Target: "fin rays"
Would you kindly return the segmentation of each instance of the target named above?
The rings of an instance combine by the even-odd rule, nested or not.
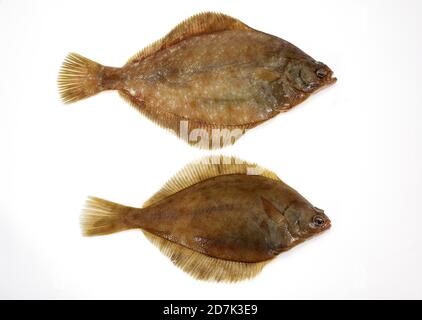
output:
[[[235,29],[250,30],[251,28],[235,18],[220,13],[210,12],[203,12],[193,16],[180,23],[174,28],[164,37],[148,46],[136,54],[128,60],[127,64],[129,64],[146,57],[160,50],[173,45],[189,37],[200,35],[202,34]]]
[[[209,156],[188,164],[174,176],[155,194],[147,201],[144,203],[144,207],[151,205],[177,192],[202,181],[221,175],[232,174],[242,174],[259,175],[267,177],[271,179],[281,181],[279,177],[273,172],[267,169],[261,167],[255,164],[248,163],[240,159],[234,157],[220,156]]]
[[[145,236],[166,256],[178,267],[195,278],[200,280],[204,280],[220,282],[235,282],[255,277],[255,276],[261,272],[263,267],[272,260],[255,263],[249,263],[224,260],[215,258],[196,252],[185,247],[154,235],[148,232],[144,231]]]
[[[76,53],[70,53],[65,59],[61,68],[58,79],[58,85],[60,96],[64,103],[72,103],[88,97],[100,92],[99,83],[100,80],[97,76],[98,72],[102,67],[101,65]]]

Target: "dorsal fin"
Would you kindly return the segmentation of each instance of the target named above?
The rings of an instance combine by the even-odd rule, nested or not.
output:
[[[275,180],[281,181],[275,173],[267,169],[261,167],[255,164],[248,163],[235,157],[219,156],[208,156],[187,165],[174,176],[155,194],[147,201],[144,203],[144,207],[149,206],[175,193],[202,181],[221,175],[235,174],[258,175],[266,177]]]
[[[171,44],[177,43],[187,38],[203,34],[223,31],[228,30],[248,30],[252,29],[240,21],[234,18],[224,14],[211,12],[206,12],[197,14],[185,20],[179,24],[164,37],[165,42]]]
[[[234,18],[224,14],[211,12],[203,12],[195,15],[183,21],[174,28],[164,37],[145,48],[129,59],[128,64],[133,63],[133,62],[144,58],[158,51],[171,46],[190,37],[204,34],[236,29],[243,30],[252,30],[247,25]]]

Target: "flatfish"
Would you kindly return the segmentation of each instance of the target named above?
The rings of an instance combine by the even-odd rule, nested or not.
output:
[[[133,56],[122,68],[104,66],[75,53],[69,54],[62,65],[58,80],[59,91],[64,102],[71,103],[106,90],[117,90],[124,99],[146,116],[159,125],[170,130],[187,142],[201,148],[219,148],[233,143],[248,130],[273,117],[292,108],[306,99],[314,92],[336,81],[330,68],[314,59],[292,44],[280,38],[254,29],[234,18],[218,13],[202,13],[185,20],[164,37]]]
[[[144,204],[142,208],[129,207],[94,197],[89,198],[81,219],[83,234],[87,236],[103,235],[131,229],[140,229],[175,265],[196,278],[206,280],[233,282],[253,277],[259,273],[265,265],[281,253],[288,250],[307,239],[328,229],[332,225],[324,211],[315,207],[296,191],[280,180],[275,173],[254,164],[250,164],[235,158],[218,156],[212,156],[188,165],[164,185],[162,189]]]

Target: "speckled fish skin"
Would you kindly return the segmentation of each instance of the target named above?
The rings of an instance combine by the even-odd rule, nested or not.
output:
[[[300,243],[311,236],[327,229],[330,225],[330,221],[323,211],[314,207],[297,192],[282,182],[259,176],[241,175],[223,175],[202,182],[180,192],[148,208],[129,210],[126,217],[127,223],[132,226],[141,228],[161,237],[180,244],[198,252],[221,259],[243,262],[258,262],[268,260]],[[317,226],[314,222],[315,216],[322,217],[325,221],[324,226]],[[272,218],[272,214],[283,216],[287,219],[280,224]]]
[[[232,125],[246,125],[258,123],[267,120],[279,112],[288,110],[305,99],[318,88],[333,81],[331,77],[332,73],[325,65],[316,61],[289,43],[279,38],[254,30],[230,30],[188,39],[142,60],[134,62],[123,68],[122,73],[126,75],[121,88],[132,95],[139,105],[144,103],[153,108],[159,108],[163,111],[179,115],[183,118],[206,122],[211,124]],[[317,71],[326,74],[322,79],[317,76]]]
[[[141,229],[146,237],[171,259],[174,264],[198,279],[222,281],[237,281],[256,276],[267,263],[282,252],[288,250],[307,239],[330,228],[331,222],[321,209],[315,207],[296,191],[287,185],[274,173],[256,165],[242,162],[237,158],[219,157],[206,157],[202,162],[189,164],[171,179],[140,208],[126,206],[98,198],[89,198],[81,220],[83,233],[88,236],[104,235],[131,229]]]
[[[233,18],[222,14],[204,13],[193,17],[182,23],[161,40],[142,51],[121,68],[105,67],[76,54],[71,54],[64,63],[59,79],[59,85],[63,100],[67,102],[73,102],[105,90],[118,90],[123,97],[144,114],[160,125],[171,130],[180,135],[180,121],[185,120],[189,122],[189,131],[198,128],[208,130],[212,128],[249,129],[293,107],[306,99],[315,91],[336,81],[330,68],[314,59],[290,43],[280,38],[253,29]]]

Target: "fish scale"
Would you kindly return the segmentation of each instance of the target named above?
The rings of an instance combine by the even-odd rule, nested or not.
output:
[[[233,143],[248,129],[252,128],[282,112],[289,110],[306,99],[314,92],[336,81],[330,68],[314,59],[292,44],[278,37],[253,29],[237,19],[219,13],[202,13],[185,20],[164,37],[133,56],[122,68],[104,66],[73,52],[66,58],[59,75],[59,88],[63,102],[70,103],[91,96],[105,90],[117,90],[122,97],[143,114],[161,126],[170,130],[182,139],[193,145],[203,148],[220,148]],[[215,137],[220,138],[224,129],[234,132],[223,133],[228,137],[214,142]]]
[[[103,235],[130,229],[139,229],[176,265],[194,277],[205,280],[226,281],[237,281],[252,277],[259,273],[265,265],[281,253],[290,249],[309,238],[328,229],[332,223],[322,210],[315,207],[296,191],[280,180],[275,173],[254,164],[250,164],[239,159],[219,156],[221,157],[208,157],[187,166],[166,183],[163,188],[147,201],[142,208],[129,207],[98,198],[89,198],[82,219],[82,228],[85,235],[90,236]]]

